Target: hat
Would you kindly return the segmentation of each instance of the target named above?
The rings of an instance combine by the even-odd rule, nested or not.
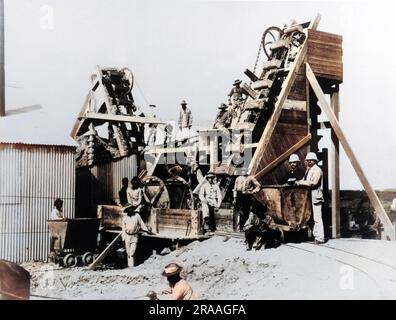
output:
[[[297,154],[293,154],[289,157],[289,161],[290,163],[293,162],[300,162],[300,159],[298,155]]]
[[[206,178],[210,178],[210,177],[214,178],[217,176],[212,172],[208,172],[206,176]]]
[[[175,275],[180,273],[183,269],[181,266],[176,263],[171,263],[167,265],[166,265],[162,274],[164,276],[170,276]]]
[[[238,80],[235,80],[233,85],[235,86],[236,85],[242,83],[242,80],[236,79]]]
[[[187,102],[184,100],[182,100],[181,103],[181,105],[187,105]]]
[[[309,152],[306,157],[305,160],[313,160],[317,162],[319,161],[316,154],[313,152]]]
[[[217,109],[222,109],[220,110],[225,109],[227,108],[227,106],[225,103],[221,103],[220,107]]]

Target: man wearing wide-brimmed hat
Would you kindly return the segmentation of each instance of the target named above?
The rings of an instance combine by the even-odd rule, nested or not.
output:
[[[161,275],[166,276],[169,283],[169,289],[163,292],[164,296],[161,296],[161,300],[190,300],[192,297],[193,291],[191,287],[186,280],[181,277],[180,274],[183,269],[179,264],[175,263],[171,263],[166,265]],[[157,294],[153,291],[151,291],[146,295],[152,300],[158,300]]]
[[[181,102],[181,107],[178,121],[179,129],[179,139],[183,140],[189,137],[191,128],[192,126],[192,115],[191,110],[187,107],[187,103],[184,99]]]
[[[202,213],[204,225],[203,228],[205,234],[209,230],[213,232],[216,230],[215,217],[215,211],[219,209],[222,201],[222,196],[220,188],[215,181],[216,176],[213,172],[209,172],[206,176],[207,183],[202,186],[200,190],[199,197],[201,201],[202,207]]]
[[[153,234],[149,228],[146,225],[140,216],[138,207],[134,206],[128,203],[123,209],[124,215],[122,222],[122,237],[125,242],[125,246],[127,255],[128,267],[133,269],[134,263],[135,254],[139,238],[139,232],[143,231],[148,233]]]
[[[222,104],[218,107],[219,111],[214,125],[214,129],[225,128],[229,127],[231,120],[230,112],[228,110],[228,106],[224,103],[220,103]]]
[[[242,82],[242,81],[238,79],[239,80],[235,80],[233,84],[233,88],[231,90],[229,94],[231,104],[234,106],[239,106],[243,100],[243,90],[240,86],[240,85]]]

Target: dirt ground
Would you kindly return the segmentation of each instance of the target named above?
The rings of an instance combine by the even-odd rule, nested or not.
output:
[[[396,299],[396,243],[373,240],[343,239],[330,241],[326,244],[320,246],[308,243],[294,244],[284,244],[278,248],[256,251],[246,251],[243,240],[218,236],[202,242],[196,242],[163,256],[155,255],[133,269],[91,271],[84,268],[63,269],[56,265],[45,263],[27,263],[22,265],[32,273],[32,294],[65,299],[145,299],[144,295],[150,290],[159,292],[167,287],[166,277],[160,276],[164,266],[170,262],[177,262],[185,267],[183,274],[193,288],[195,299]]]

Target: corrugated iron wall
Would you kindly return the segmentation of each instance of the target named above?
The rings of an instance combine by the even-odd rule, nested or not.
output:
[[[127,177],[131,179],[137,174],[137,163],[136,156],[133,155],[114,162],[88,167],[78,168],[77,172],[76,207],[77,217],[95,217],[96,215],[97,206],[104,204],[111,205],[119,202],[118,192],[121,187],[121,181],[123,177]]]
[[[66,146],[38,146],[19,144],[0,144],[0,258],[16,262],[46,259],[49,251],[49,236],[46,222],[52,209],[54,200],[58,197],[64,199],[64,212],[66,217],[70,218],[74,217],[75,209],[75,164],[74,160],[75,148]]]

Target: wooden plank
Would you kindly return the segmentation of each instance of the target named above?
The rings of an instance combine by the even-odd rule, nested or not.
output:
[[[317,40],[325,42],[333,43],[337,44],[342,43],[343,39],[342,35],[335,34],[322,31],[314,30],[310,29],[312,30],[308,30],[308,37],[312,39],[313,40]]]
[[[339,151],[339,142],[337,137],[333,131],[332,132],[331,137],[333,142],[332,147],[332,159],[331,163],[332,169],[332,195],[331,199],[332,205],[332,238],[341,238],[340,223],[340,208],[341,204],[340,195],[340,174]],[[338,85],[336,91],[331,94],[331,105],[335,116],[338,121],[339,109],[339,96]]]
[[[257,169],[259,165],[260,160],[271,138],[271,136],[277,123],[281,113],[283,105],[290,92],[292,86],[296,77],[296,74],[303,62],[307,51],[307,42],[305,42],[295,61],[291,67],[289,72],[284,82],[273,112],[270,119],[267,123],[258,145],[256,151],[253,156],[252,160],[249,166],[249,172],[255,174]]]
[[[253,90],[250,86],[245,83],[244,83],[242,87],[242,88],[245,92],[247,94],[253,99],[256,99],[257,97],[257,92]]]
[[[386,238],[390,240],[395,240],[395,230],[390,220],[377,195],[368,180],[342,130],[337,119],[332,110],[328,105],[325,96],[309,64],[307,62],[306,67],[307,77],[314,92],[319,100],[321,109],[324,111],[330,122],[334,132],[344,149],[346,154],[347,155],[365,190],[375,211],[375,213],[379,218],[383,226]]]
[[[259,80],[252,83],[252,88],[255,90],[257,90],[265,88],[271,88],[273,83],[273,81],[268,79],[263,79],[265,80]]]
[[[311,139],[311,134],[309,134],[304,138],[273,161],[263,169],[258,172],[253,176],[258,180],[259,180],[275,168],[286,160],[287,160],[289,156],[297,151],[301,148],[305,146]]]
[[[87,114],[79,117],[79,119],[83,119],[102,120],[108,122],[116,122],[114,123],[123,122],[127,123],[158,124],[165,124],[158,119],[153,117],[128,116],[124,115],[103,114],[101,113],[87,113]]]
[[[308,27],[308,33],[310,29],[315,30],[318,28],[321,18],[321,15],[319,14],[318,13],[314,20],[311,21]]]
[[[108,255],[112,250],[116,244],[120,241],[122,237],[122,233],[120,232],[113,240],[105,249],[94,261],[89,267],[89,270],[92,270],[100,264]]]
[[[89,93],[86,98],[82,107],[79,113],[77,120],[76,120],[72,129],[70,135],[73,139],[76,139],[79,132],[83,124],[83,120],[79,119],[82,117],[86,114],[89,108],[89,103],[91,96],[91,94]]]
[[[262,99],[258,99],[254,100],[250,100],[246,102],[244,106],[244,110],[258,109],[262,109],[264,105],[264,100]]]

